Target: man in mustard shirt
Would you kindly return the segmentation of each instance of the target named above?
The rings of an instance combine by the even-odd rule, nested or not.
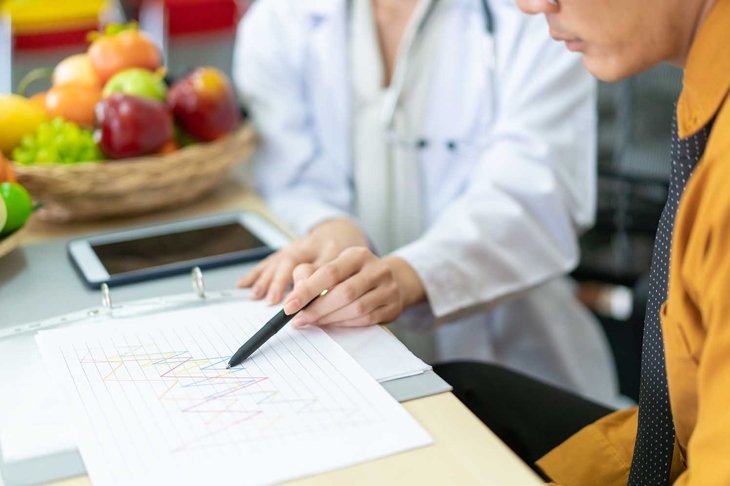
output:
[[[683,88],[677,104],[673,132],[671,177],[667,203],[660,221],[652,261],[649,302],[645,322],[639,407],[612,413],[587,401],[492,366],[457,363],[436,368],[455,386],[455,392],[527,462],[536,463],[548,478],[563,485],[730,485],[730,253],[730,45],[730,0],[516,0],[523,12],[545,14],[553,38],[565,42],[568,49],[582,53],[585,65],[596,77],[609,81],[621,79],[666,61],[684,68]]]

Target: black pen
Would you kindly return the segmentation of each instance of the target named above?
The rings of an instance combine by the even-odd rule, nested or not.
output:
[[[270,339],[279,331],[297,314],[306,308],[318,298],[326,294],[327,290],[322,292],[300,309],[300,310],[289,315],[286,314],[283,309],[273,317],[238,349],[228,362],[227,369],[242,363],[244,361]]]

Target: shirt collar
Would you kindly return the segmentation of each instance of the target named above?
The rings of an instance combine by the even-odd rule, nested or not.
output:
[[[678,131],[681,138],[689,137],[708,124],[720,108],[730,89],[730,46],[727,42],[727,37],[730,30],[730,1],[717,0],[699,30],[691,46],[684,72],[683,86],[677,106]]]

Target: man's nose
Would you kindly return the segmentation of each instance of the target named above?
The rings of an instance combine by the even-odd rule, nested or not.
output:
[[[524,12],[528,14],[544,14],[557,12],[559,9],[558,0],[516,0],[518,7]]]

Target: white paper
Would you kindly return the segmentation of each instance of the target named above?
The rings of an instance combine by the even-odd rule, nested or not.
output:
[[[0,340],[0,354],[3,364],[0,368],[0,410],[0,447],[5,465],[30,459],[41,458],[78,449],[68,415],[62,408],[57,394],[42,362],[32,332]],[[323,329],[374,378],[379,382],[420,374],[432,368],[416,357],[396,338],[379,326],[344,328],[327,327]],[[89,310],[84,310],[73,314],[88,316]],[[103,325],[97,318],[89,321],[95,325]],[[74,469],[68,472],[77,473],[81,472]],[[56,316],[57,321],[64,316]],[[135,308],[133,302],[130,308]]]
[[[378,326],[371,326],[367,327],[328,327],[324,330],[374,378],[381,383],[386,381],[420,374],[432,368],[416,356],[394,336]]]
[[[68,398],[81,454],[93,484],[204,484],[222,482],[240,484],[270,484],[341,467],[429,444],[429,434],[350,357],[320,329],[283,329],[240,367],[224,369],[230,355],[271,316],[272,309],[260,303],[245,301],[153,315],[95,326],[82,326],[40,333],[37,339],[46,366]]]
[[[5,464],[34,457],[44,456],[66,450],[73,450],[75,446],[72,430],[64,413],[59,407],[59,400],[57,394],[49,388],[52,384],[42,363],[33,335],[27,334],[11,339],[0,340],[0,355],[2,362],[0,369],[0,434],[0,446]]]

